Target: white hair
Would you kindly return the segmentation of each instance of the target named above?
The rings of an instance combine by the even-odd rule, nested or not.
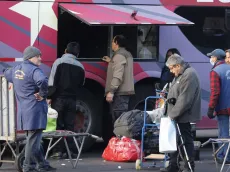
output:
[[[172,54],[174,55],[171,55],[168,59],[166,63],[167,68],[168,66],[179,65],[183,66],[185,63],[184,58],[183,60],[183,56],[182,58],[181,56],[177,54]]]

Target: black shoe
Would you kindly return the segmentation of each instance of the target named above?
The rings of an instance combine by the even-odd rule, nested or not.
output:
[[[55,159],[62,159],[63,155],[63,153],[61,152],[55,152],[57,153],[53,153],[50,157],[50,158]]]
[[[191,170],[186,168],[187,169],[185,169],[181,172],[191,172]],[[194,168],[192,171],[194,172]]]
[[[39,169],[38,172],[56,172],[57,169],[52,167],[50,166],[51,165],[47,166],[44,168]]]
[[[31,169],[26,171],[25,170],[21,170],[24,172],[39,172],[39,171],[35,169]]]
[[[217,163],[222,164],[223,164],[224,159],[220,159],[218,158],[216,159]],[[229,159],[228,161],[227,159],[225,162],[226,165],[229,165],[230,163]]]
[[[186,161],[186,165],[184,161],[182,161],[178,164],[180,164],[180,167],[179,167],[181,171],[182,172],[191,172],[191,171],[187,162]],[[194,172],[195,166],[195,162],[193,161],[191,161],[190,164],[193,172]]]
[[[160,171],[163,172],[167,172],[167,168],[160,168]]]
[[[169,165],[167,168],[161,168],[160,171],[163,172],[178,172],[179,170],[180,169],[176,166]]]

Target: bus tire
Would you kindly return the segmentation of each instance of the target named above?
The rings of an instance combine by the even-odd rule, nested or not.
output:
[[[92,134],[99,136],[101,135],[101,121],[102,116],[101,112],[102,106],[100,102],[97,97],[88,90],[84,88],[82,88],[82,89],[78,91],[76,103],[76,109],[77,111],[74,130],[76,133],[80,133],[84,132]],[[89,137],[87,137],[84,142],[83,151],[87,151],[95,142],[96,140]],[[81,138],[76,138],[79,139]]]
[[[23,166],[25,158],[25,152],[24,151],[22,152],[18,155],[16,157],[15,161],[15,165],[16,169],[20,172],[23,172]]]
[[[135,87],[135,95],[132,96],[129,103],[129,109],[131,110],[135,109],[144,110],[144,106],[146,97],[151,96],[155,96],[156,94],[154,86],[156,84],[152,83],[154,84],[140,84],[136,86]],[[154,107],[155,101],[153,100],[148,100],[147,108],[152,110]]]
[[[102,132],[102,136],[104,143],[103,141],[104,146],[108,146],[107,145],[110,139],[114,136],[115,136],[113,132],[113,127],[112,116],[110,112],[110,107],[108,102],[104,101],[103,108],[103,118],[102,122],[103,120],[102,127],[103,127]]]

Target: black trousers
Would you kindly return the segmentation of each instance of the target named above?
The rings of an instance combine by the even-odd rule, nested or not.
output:
[[[57,111],[58,112],[57,127],[56,129],[59,130],[63,130],[74,131],[74,128],[76,116],[76,98],[72,98],[57,98],[53,100],[52,99],[51,107]],[[64,142],[63,140],[59,142],[60,144],[55,148],[54,149],[55,151],[66,152]],[[68,144],[71,150],[73,149],[75,144],[74,143],[72,138],[67,138]]]
[[[191,130],[191,126],[190,123],[178,123],[181,133],[185,146],[189,159],[189,160],[193,162],[191,162],[192,168],[194,168],[194,145],[193,141],[194,141],[193,135]],[[176,152],[169,154],[170,158],[170,165],[175,166],[177,166],[177,160],[178,154],[179,152],[177,150]],[[178,145],[181,145],[181,139],[180,141],[179,134],[177,137]],[[185,154],[184,153],[182,145],[180,148],[180,149],[184,158],[185,158]],[[187,165],[188,164],[185,164],[186,168],[188,168]]]
[[[115,121],[120,117],[123,112],[127,112],[129,108],[129,104],[130,96],[128,95],[114,95],[113,101],[110,105],[110,109],[112,117],[113,123],[113,125]]]

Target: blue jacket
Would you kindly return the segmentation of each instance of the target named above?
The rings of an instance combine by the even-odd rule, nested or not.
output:
[[[220,79],[220,83],[221,83],[219,99],[217,105],[215,109],[217,111],[223,110],[229,108],[230,108],[230,65],[226,64],[223,64],[219,65],[213,69],[212,70],[216,72],[218,75]]]
[[[45,99],[47,95],[48,91],[48,78],[44,74],[40,68],[27,60],[20,64],[10,69],[6,69],[4,72],[5,77],[9,82],[13,83],[16,97],[17,101],[17,130],[29,130],[46,129],[47,119],[48,106]],[[39,93],[44,99],[41,101],[36,100],[34,94]]]

